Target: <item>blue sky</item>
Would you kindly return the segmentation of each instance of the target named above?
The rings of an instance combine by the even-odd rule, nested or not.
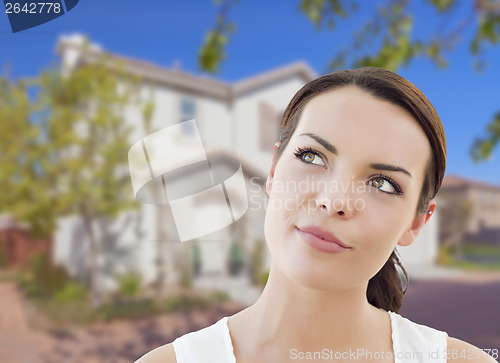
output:
[[[0,15],[0,66],[3,72],[8,69],[12,78],[32,76],[58,59],[54,52],[58,37],[62,34],[83,33],[107,50],[122,55],[145,60],[168,68],[179,62],[184,70],[197,73],[197,53],[206,32],[214,24],[216,11],[211,0],[140,0],[80,0],[79,4],[68,14],[33,29],[13,34],[3,9]],[[490,161],[476,164],[471,160],[468,151],[475,137],[484,135],[486,124],[500,108],[500,46],[488,49],[485,53],[490,65],[481,74],[474,71],[466,41],[447,57],[451,66],[443,70],[427,59],[418,59],[398,72],[414,83],[427,95],[441,116],[447,136],[448,148],[448,174],[455,174],[500,185],[500,148],[496,149]],[[334,31],[318,30],[298,11],[298,1],[280,0],[269,1],[257,0],[243,0],[231,11],[231,16],[238,26],[227,50],[228,57],[216,78],[228,81],[238,80],[300,60],[307,62],[318,74],[325,73],[328,62],[342,46],[348,46],[349,34],[371,15],[372,8],[362,8],[348,21],[339,23]],[[422,2],[413,2],[418,37],[448,29],[467,12],[468,8],[459,8],[447,19],[436,18],[434,10]],[[465,32],[465,38],[471,35],[470,28]]]

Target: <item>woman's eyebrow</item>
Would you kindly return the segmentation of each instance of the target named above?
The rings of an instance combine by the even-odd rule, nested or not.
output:
[[[412,176],[410,172],[405,169],[401,167],[388,164],[378,163],[371,163],[370,166],[370,168],[377,170],[385,170],[390,171],[401,172],[407,175],[411,178],[412,178]]]
[[[399,166],[389,165],[391,164],[377,163],[370,163],[370,168],[377,170],[384,170],[397,172],[401,172],[407,175],[411,178],[413,177],[410,172],[404,168]],[[324,147],[333,154],[337,155],[338,153],[335,147],[327,141],[320,137],[312,133],[303,133],[298,136],[309,136]]]
[[[335,147],[327,141],[316,135],[311,133],[304,133],[299,135],[300,136],[308,136],[312,138],[317,142],[327,149],[329,151],[334,154],[338,154],[338,153]]]

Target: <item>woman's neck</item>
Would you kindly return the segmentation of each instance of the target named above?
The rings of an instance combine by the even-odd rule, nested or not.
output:
[[[366,286],[357,286],[341,291],[320,291],[296,284],[283,275],[277,267],[273,266],[265,290],[257,302],[247,310],[252,318],[249,322],[249,334],[254,334],[256,344],[262,348],[267,345],[280,346],[284,349],[298,349],[296,351],[325,349],[340,350],[355,346],[361,342],[366,344],[367,340],[373,339],[373,328],[380,325],[381,311],[368,303],[366,296]]]

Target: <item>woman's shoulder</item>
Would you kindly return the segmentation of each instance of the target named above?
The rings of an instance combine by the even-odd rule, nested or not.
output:
[[[447,354],[448,362],[463,363],[469,363],[473,362],[480,363],[493,363],[497,362],[493,357],[483,350],[470,344],[466,342],[452,337],[447,337]],[[498,359],[498,350],[496,358]]]
[[[441,331],[428,326],[416,323],[395,313],[390,313],[396,322],[396,329],[398,337],[401,339],[400,344],[409,348],[412,346],[419,346],[423,343],[433,345],[432,352],[442,357],[446,357],[445,361],[457,363],[469,363],[473,362],[482,363],[492,363],[497,361],[494,358],[481,349],[474,346],[464,341],[448,336],[446,332]]]
[[[153,350],[138,359],[135,363],[177,363],[173,342],[168,344],[164,345]]]
[[[228,354],[232,353],[232,347],[229,332],[227,328],[227,317],[224,317],[215,323],[202,329],[185,334],[179,337],[169,344],[156,348],[139,359],[135,363],[155,363],[160,362],[171,363],[175,363],[179,360],[181,361],[177,363],[188,362],[209,361],[224,361],[219,358],[224,357]]]
[[[447,333],[426,325],[415,322],[394,312],[388,312],[391,316],[393,334],[393,338],[397,337],[401,339],[401,343],[413,345],[418,347],[429,344],[435,345],[437,349],[441,349],[445,348],[446,344]]]

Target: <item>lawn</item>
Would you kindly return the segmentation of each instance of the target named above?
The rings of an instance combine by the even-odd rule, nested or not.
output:
[[[440,249],[438,259],[438,263],[445,266],[460,268],[471,271],[483,271],[500,270],[500,246],[465,244],[463,247],[463,258],[458,258],[453,248],[446,246],[441,246]]]

